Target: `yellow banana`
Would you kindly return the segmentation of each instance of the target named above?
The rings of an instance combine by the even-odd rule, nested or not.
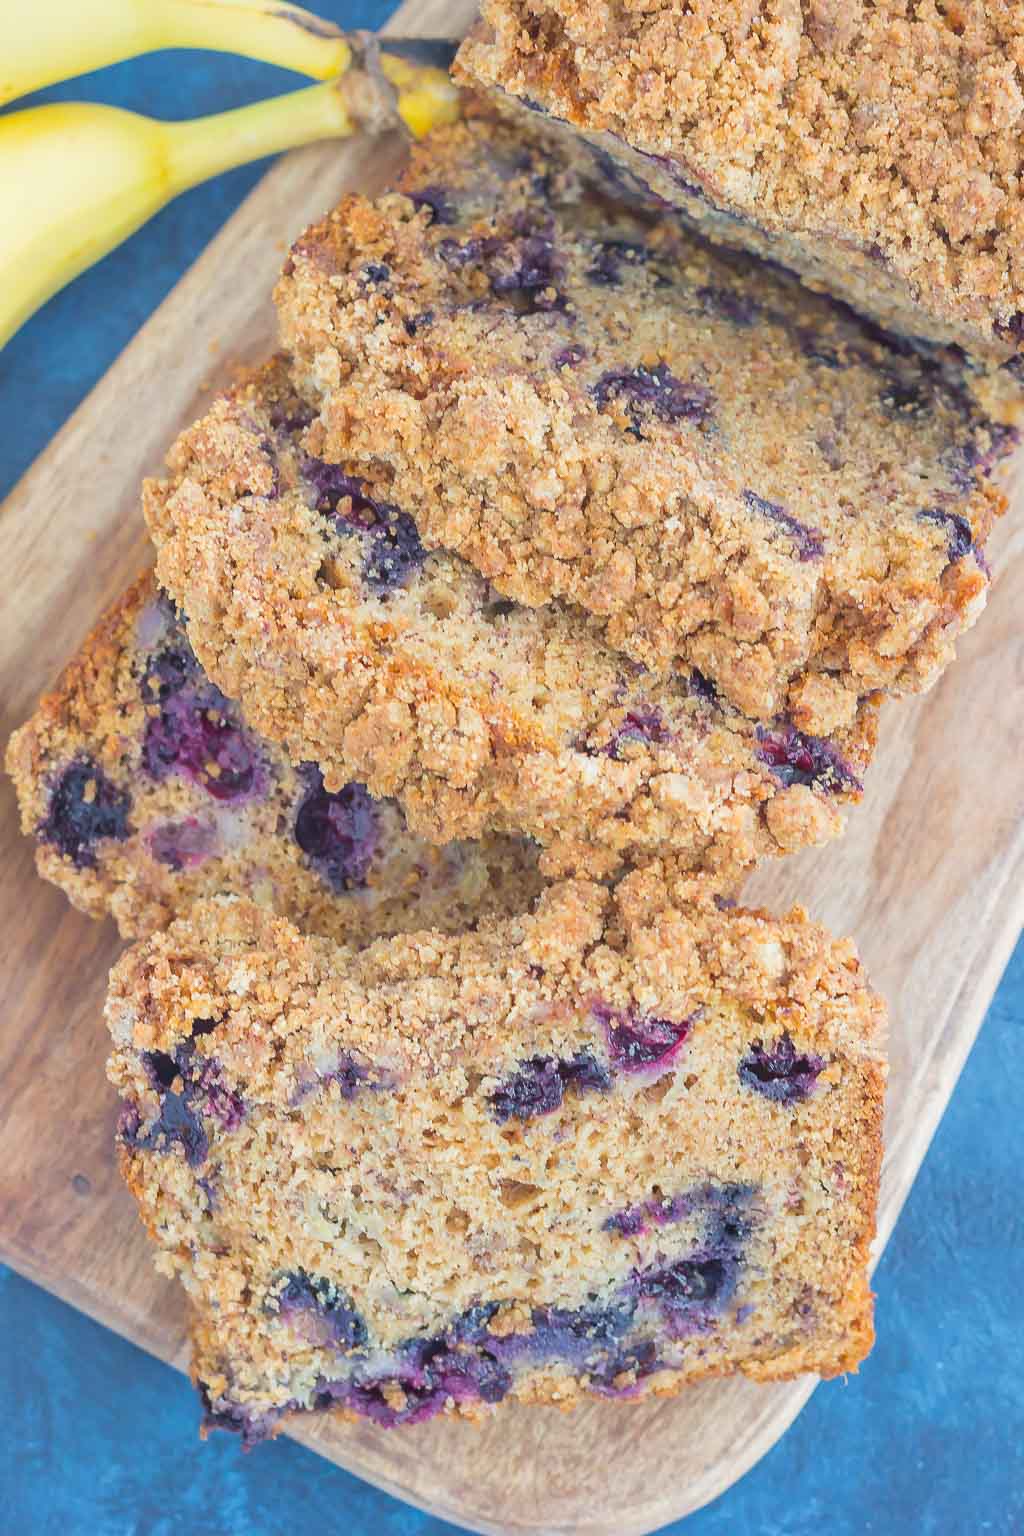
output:
[[[0,105],[51,83],[144,53],[172,47],[202,48],[242,54],[319,79],[328,79],[345,71],[351,58],[345,37],[334,25],[282,0],[33,0],[25,7],[13,0],[2,0],[0,22]]]
[[[412,67],[397,59],[403,79],[389,84],[377,78],[376,68],[350,69],[341,78],[217,115],[187,122],[165,123],[119,109],[81,103],[57,103],[0,116],[0,205],[6,212],[0,224],[0,347],[51,294],[118,244],[178,193],[232,166],[318,139],[346,136],[361,129],[395,126],[397,113],[414,134],[458,116],[458,95],[442,71]],[[381,73],[390,73],[381,59]]]

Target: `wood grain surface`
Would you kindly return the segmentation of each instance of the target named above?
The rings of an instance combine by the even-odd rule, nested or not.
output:
[[[993,543],[997,583],[985,617],[962,646],[959,663],[927,698],[885,707],[880,752],[845,842],[759,873],[747,894],[779,910],[797,900],[838,931],[855,933],[873,979],[892,1003],[891,1073],[879,1245],[889,1236],[1021,927],[1024,896],[1024,642],[1017,617],[1024,607],[1024,502],[1019,499]],[[287,242],[349,185],[373,191],[387,180],[402,150],[397,142],[300,151],[273,168],[0,509],[8,571],[0,623],[0,733],[19,724],[96,618],[147,558],[136,494],[141,476],[158,468],[171,437],[236,366],[267,351],[274,336],[270,289]],[[156,1275],[130,1199],[117,1179],[111,1150],[116,1101],[103,1076],[107,1041],[100,1013],[107,969],[120,948],[111,925],[92,924],[34,876],[31,845],[18,835],[13,793],[4,780],[0,804],[0,1257],[29,1277],[176,1366],[186,1365],[181,1295]],[[694,1388],[675,1400],[628,1406],[597,1402],[569,1416],[551,1410],[501,1409],[484,1429],[438,1422],[391,1434],[368,1425],[302,1424],[296,1436],[345,1468],[430,1511],[478,1532],[634,1536],[677,1519],[718,1495],[765,1453],[798,1413],[815,1385],[809,1380],[767,1387],[729,1381]],[[411,0],[388,30],[423,35],[455,34],[469,22],[471,5]]]

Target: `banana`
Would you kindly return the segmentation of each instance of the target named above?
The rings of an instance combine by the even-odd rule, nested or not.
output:
[[[0,224],[0,347],[52,293],[108,252],[180,192],[230,167],[319,139],[346,136],[362,129],[394,127],[397,114],[414,134],[458,116],[458,95],[442,71],[411,67],[403,61],[374,61],[368,48],[365,68],[351,68],[339,78],[228,112],[191,121],[166,123],[119,109],[82,103],[58,103],[0,115],[0,206],[7,212]],[[387,82],[389,72],[403,77]]]
[[[173,47],[210,49],[241,54],[324,80],[344,72],[350,62],[349,44],[339,29],[299,7],[279,0],[35,0],[24,8],[14,0],[2,0],[0,22],[0,105],[54,82],[151,51]]]

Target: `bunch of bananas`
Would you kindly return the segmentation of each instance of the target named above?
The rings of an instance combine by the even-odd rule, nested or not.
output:
[[[299,7],[276,0],[34,0],[26,16],[20,6],[1,7],[0,34],[0,106],[45,85],[145,52],[171,47],[206,48],[237,53],[287,68],[325,82],[247,107],[188,122],[164,123],[127,111],[88,103],[56,103],[0,115],[0,348],[46,298],[118,244],[180,192],[232,166],[315,140],[392,127],[400,121],[416,136],[457,116],[457,97],[444,69],[420,62],[422,49],[360,33],[346,34]]]

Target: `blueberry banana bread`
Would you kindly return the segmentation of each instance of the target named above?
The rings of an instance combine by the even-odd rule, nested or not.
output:
[[[456,76],[510,95],[580,131],[620,188],[639,183],[708,236],[782,263],[899,333],[963,347],[983,360],[995,361],[1024,351],[1024,9],[1017,0],[957,0],[957,4],[908,4],[902,0],[652,0],[642,5],[616,5],[609,0],[483,0],[482,20],[460,51]]]
[[[193,1308],[193,1371],[210,1425],[261,1439],[295,1413],[328,1412],[396,1427],[451,1411],[475,1417],[506,1398],[571,1406],[587,1394],[625,1400],[736,1371],[760,1381],[853,1370],[873,1341],[867,1259],[875,1222],[884,1075],[882,1002],[865,986],[851,942],[834,940],[797,910],[779,922],[757,912],[667,905],[653,884],[634,874],[612,899],[601,886],[571,882],[549,889],[533,915],[482,924],[475,936],[399,935],[356,953],[311,936],[243,901],[212,901],[126,954],[112,973],[107,1015],[114,1042],[109,1074],[125,1101],[119,1127],[122,1167],[166,1273],[180,1277]]]
[[[364,943],[383,934],[426,928],[461,930],[483,915],[525,912],[541,887],[536,847],[527,840],[499,837],[438,848],[411,833],[394,801],[373,799],[358,781],[329,794],[315,765],[292,767],[279,748],[257,735],[199,668],[175,611],[147,573],[112,607],[9,747],[6,761],[18,794],[23,830],[36,839],[38,873],[62,888],[75,905],[94,916],[113,915],[124,938],[142,935],[187,912],[197,899],[223,892],[246,896],[309,930],[348,943]]]
[[[415,150],[399,195],[350,199],[296,242],[276,293],[296,384],[321,413],[309,445],[323,459],[365,467],[414,519],[425,542],[460,554],[517,603],[570,600],[601,620],[609,643],[649,669],[697,668],[743,711],[762,720],[787,707],[804,728],[821,733],[849,720],[867,690],[915,691],[928,686],[951,658],[955,637],[976,619],[986,596],[985,539],[1005,499],[989,482],[989,469],[1015,438],[1014,429],[986,419],[958,368],[927,361],[779,273],[695,241],[672,219],[658,223],[588,192],[553,148],[484,116],[440,133]]]
[[[292,760],[317,762],[331,792],[356,778],[376,796],[397,796],[414,831],[438,843],[493,831],[531,836],[544,845],[544,872],[611,873],[624,861],[668,855],[727,884],[762,858],[825,841],[841,830],[840,806],[856,797],[874,745],[876,705],[869,697],[827,738],[807,734],[785,715],[756,725],[717,698],[714,687],[697,669],[661,680],[608,648],[586,618],[557,604],[529,610],[500,597],[470,565],[449,553],[425,550],[410,516],[387,499],[387,491],[308,451],[309,425],[282,362],[275,362],[182,435],[171,455],[172,477],[147,487],[145,511],[158,551],[158,579],[187,616],[188,635],[211,680],[240,703],[251,725],[281,745]]]

